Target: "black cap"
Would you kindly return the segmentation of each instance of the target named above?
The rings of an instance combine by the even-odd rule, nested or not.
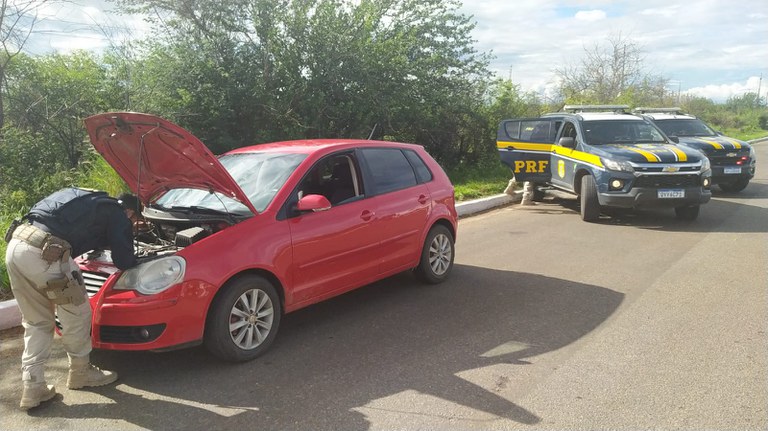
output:
[[[141,209],[139,200],[136,196],[130,193],[124,193],[119,195],[117,199],[119,204],[125,209],[130,209],[137,212]]]

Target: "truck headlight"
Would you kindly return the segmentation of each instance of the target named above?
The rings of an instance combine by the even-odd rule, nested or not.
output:
[[[122,290],[135,290],[140,293],[147,295],[157,294],[167,289],[183,280],[186,265],[186,261],[182,258],[178,256],[169,256],[150,261],[139,265],[124,272],[122,274],[116,283],[113,289]]]
[[[709,160],[708,157],[703,157],[702,159],[702,163],[701,172],[706,171],[711,169],[711,165]]]
[[[603,158],[602,161],[603,165],[610,170],[617,171],[634,172],[634,169],[628,161],[616,161],[611,159],[607,159]]]

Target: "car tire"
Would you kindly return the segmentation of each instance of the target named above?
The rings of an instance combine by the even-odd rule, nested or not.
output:
[[[722,191],[730,193],[735,193],[740,192],[746,188],[749,182],[749,178],[741,178],[732,183],[728,183],[718,184],[719,187]]]
[[[204,346],[215,356],[226,361],[239,362],[251,360],[259,356],[267,350],[275,339],[281,321],[282,309],[280,299],[274,286],[271,282],[260,276],[251,275],[239,278],[227,284],[212,303],[206,324],[204,339]]]
[[[538,186],[534,185],[533,189],[533,193],[532,200],[535,202],[541,202],[545,199],[546,192],[538,187]]]
[[[589,175],[584,175],[581,180],[580,211],[582,220],[589,222],[593,222],[598,220],[601,211],[597,194],[597,188],[593,176]]]
[[[687,206],[675,207],[676,218],[681,220],[692,221],[698,217],[700,209],[700,205],[691,205]]]
[[[427,283],[434,284],[443,282],[451,272],[453,265],[455,253],[454,237],[449,229],[442,225],[435,225],[429,232],[425,240],[421,254],[419,265],[415,269],[415,273],[419,279]]]

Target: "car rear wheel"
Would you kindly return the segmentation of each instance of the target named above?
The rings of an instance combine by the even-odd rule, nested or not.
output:
[[[589,222],[597,221],[599,219],[600,211],[600,207],[597,194],[597,188],[593,176],[589,175],[584,175],[581,180],[580,212],[582,220]]]
[[[689,221],[695,220],[699,216],[700,205],[691,205],[689,206],[683,206],[675,208],[676,217],[679,219]]]
[[[718,184],[719,188],[724,192],[735,193],[739,192],[745,189],[749,182],[749,178],[741,178],[732,183],[728,183]]]
[[[274,340],[280,324],[282,310],[278,294],[272,283],[262,277],[256,276],[247,276],[236,280],[226,286],[212,304],[206,324],[204,344],[211,353],[221,359],[238,362],[254,359],[266,351]]]
[[[420,262],[418,266],[415,270],[416,275],[423,281],[428,283],[435,284],[440,283],[447,278],[452,269],[455,252],[453,236],[449,229],[441,225],[435,225],[429,232],[425,240],[421,255]]]

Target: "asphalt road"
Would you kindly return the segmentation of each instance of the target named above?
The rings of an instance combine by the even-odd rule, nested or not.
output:
[[[160,354],[96,351],[92,358],[99,366],[120,372],[118,384],[87,391],[66,390],[66,358],[57,338],[48,374],[61,393],[55,400],[27,413],[18,410],[21,337],[18,329],[3,332],[0,344],[0,429],[181,429],[370,430],[417,429],[453,430],[560,429],[711,429],[764,430],[768,428],[768,275],[768,144],[758,144],[758,176],[740,195],[716,194],[694,223],[676,221],[672,210],[614,214],[593,225],[580,221],[575,200],[552,198],[531,207],[514,205],[461,220],[454,273],[449,281],[439,286],[424,286],[406,273],[287,316],[272,351],[254,361],[242,364],[220,363],[200,348]]]

